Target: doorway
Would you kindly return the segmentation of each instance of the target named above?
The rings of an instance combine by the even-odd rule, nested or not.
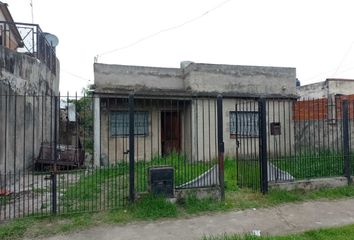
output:
[[[162,111],[161,114],[161,144],[162,156],[165,156],[172,153],[172,152],[176,152],[179,153],[181,149],[181,123],[180,118],[181,120],[180,113],[177,111]]]

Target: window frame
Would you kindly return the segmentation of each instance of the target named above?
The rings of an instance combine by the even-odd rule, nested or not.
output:
[[[109,114],[108,124],[110,137],[128,137],[129,135],[129,111],[125,110],[118,110],[116,111],[110,111]],[[149,136],[149,111],[134,111],[134,136],[143,137]],[[119,127],[115,127],[115,131],[113,131],[114,124],[118,124],[117,123],[113,123],[113,115],[114,115],[118,116],[118,114],[124,114],[122,118],[123,118],[123,121],[124,125],[121,132],[118,132]],[[140,114],[144,114],[144,124],[143,128],[136,127],[137,123],[138,125],[137,118],[138,120],[137,115]],[[141,132],[136,132],[140,130],[138,129],[142,129],[145,131]],[[126,118],[126,123],[125,121]]]
[[[235,139],[233,138],[239,137],[259,138],[259,112],[257,111],[230,111],[229,114],[229,126],[230,138]],[[255,126],[253,130],[255,130],[255,133],[247,130],[247,132],[245,132],[245,130],[240,133],[239,133],[238,129],[240,125],[243,126],[245,126],[245,124],[241,125],[238,124],[238,119],[245,119],[244,117],[238,118],[239,113],[240,114],[252,114],[252,117],[253,121],[251,121],[249,122],[256,125]],[[232,120],[232,115],[234,115],[235,123],[235,132],[232,132],[233,127],[231,126],[232,124],[233,118]],[[254,121],[255,118],[258,121]],[[248,117],[246,120],[249,119]]]

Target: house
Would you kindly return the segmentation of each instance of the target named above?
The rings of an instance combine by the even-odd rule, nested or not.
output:
[[[24,44],[22,38],[16,25],[8,8],[8,4],[0,1],[0,45],[13,50],[17,50],[17,48],[20,48],[24,46]]]
[[[148,160],[158,156],[163,156],[175,151],[180,153],[193,161],[209,161],[217,159],[217,139],[216,96],[220,93],[223,97],[223,130],[225,146],[225,155],[230,156],[241,155],[247,151],[257,154],[258,150],[258,110],[257,99],[266,97],[269,108],[275,111],[280,103],[282,107],[278,114],[269,116],[267,120],[270,126],[277,125],[279,134],[272,135],[269,140],[269,146],[276,146],[277,151],[282,151],[292,145],[291,141],[278,141],[274,144],[281,132],[290,131],[292,102],[297,98],[296,91],[296,70],[292,68],[227,65],[186,62],[182,62],[180,68],[166,68],[102,64],[94,63],[95,128],[95,161],[97,165],[110,163],[121,160],[127,152],[128,118],[128,104],[127,97],[130,93],[134,93],[136,147],[135,152],[136,160]],[[276,147],[271,147],[272,152]]]

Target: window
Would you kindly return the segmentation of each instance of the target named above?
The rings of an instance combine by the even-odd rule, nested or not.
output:
[[[125,136],[129,135],[129,112],[127,111],[119,111],[115,112],[110,112],[110,135],[113,136]],[[139,112],[135,112],[134,117],[134,134],[137,135],[141,135],[145,136],[148,135],[149,131],[148,126],[148,112],[144,112],[143,111]]]
[[[258,112],[246,111],[237,111],[239,112],[232,111],[234,112],[230,112],[230,136],[234,137],[237,133],[238,136],[257,137],[259,132],[258,121]]]

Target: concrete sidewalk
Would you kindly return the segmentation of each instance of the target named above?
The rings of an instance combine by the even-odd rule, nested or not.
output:
[[[177,240],[199,239],[204,235],[213,235],[225,233],[247,233],[253,230],[261,230],[261,235],[275,235],[292,233],[312,229],[349,224],[354,223],[354,198],[334,201],[319,201],[282,205],[277,207],[264,209],[254,209],[194,217],[189,219],[170,220],[154,222],[143,222],[124,225],[97,227],[84,231],[62,236],[56,236],[46,239],[55,240],[73,239],[80,240],[135,240],[142,239],[147,240],[160,239]]]

